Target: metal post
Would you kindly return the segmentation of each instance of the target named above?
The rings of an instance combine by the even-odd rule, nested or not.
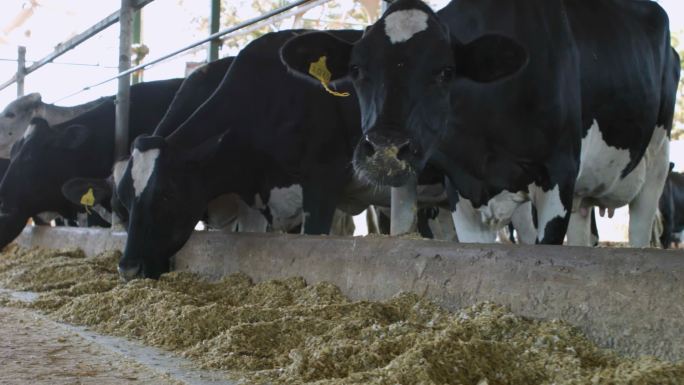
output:
[[[116,100],[116,116],[114,150],[114,160],[116,161],[124,158],[128,156],[128,135],[130,92],[130,74],[119,77],[118,84],[118,90]],[[129,69],[131,65],[131,55],[132,33],[133,15],[134,9],[132,3],[133,0],[121,0],[120,16],[119,65],[119,72],[123,72]],[[112,222],[112,226],[120,225],[118,217],[113,215]]]
[[[26,71],[25,63],[26,51],[26,47],[22,46],[18,46],[18,56],[17,79],[17,97],[20,97],[24,95],[24,82]]]
[[[220,25],[220,21],[221,7],[220,0],[211,0],[210,23],[210,34],[214,34],[218,32]],[[210,42],[208,53],[208,62],[212,62],[218,59],[218,51],[220,46],[222,42],[218,37]]]
[[[134,12],[132,43],[138,45],[141,43],[142,17],[142,8]],[[132,81],[134,85],[142,81],[143,73],[143,69],[134,73]],[[135,65],[141,64],[142,60],[140,53],[137,53],[137,59]]]

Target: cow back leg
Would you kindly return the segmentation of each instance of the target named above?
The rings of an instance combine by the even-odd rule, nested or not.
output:
[[[571,214],[567,234],[567,244],[573,246],[592,246],[591,233],[591,215],[584,215],[579,212],[573,212]],[[593,210],[593,206],[589,209]]]
[[[516,208],[511,219],[511,222],[518,235],[518,242],[522,244],[535,244],[537,233],[532,214],[532,202],[528,201]]]
[[[660,196],[662,193],[669,168],[669,142],[666,135],[660,147],[654,150],[646,159],[646,178],[642,188],[634,199],[630,202],[629,207],[630,220],[629,221],[629,242],[632,247],[648,247],[650,243],[652,228],[653,223]],[[663,130],[663,127],[657,127],[656,130]]]

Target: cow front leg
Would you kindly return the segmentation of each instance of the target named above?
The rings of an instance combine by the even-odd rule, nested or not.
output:
[[[534,183],[529,186],[529,191],[532,202],[537,210],[537,243],[546,244],[554,244],[561,245],[564,240],[568,226],[571,210],[571,205],[573,192],[572,187],[572,183],[567,183],[571,186],[556,184],[549,188],[545,188]]]
[[[339,199],[339,195],[342,190],[344,185],[340,185],[331,181],[328,183],[324,183],[325,179],[321,179],[315,182],[305,183],[302,190],[303,208],[303,221],[302,232],[305,234],[314,235],[329,234],[331,229],[333,218]]]
[[[447,181],[446,186],[449,202],[457,238],[459,242],[466,243],[494,243],[496,239],[496,232],[483,222],[480,213],[474,208],[469,200],[461,197],[451,183]]]

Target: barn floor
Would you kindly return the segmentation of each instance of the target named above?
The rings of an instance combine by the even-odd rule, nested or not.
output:
[[[148,347],[144,347],[122,339],[102,336],[53,321],[34,311],[16,308],[0,307],[0,384],[65,385],[110,385],[130,385],[134,384],[165,385],[206,385],[219,383],[230,384],[220,373],[193,370],[185,367],[186,362]]]

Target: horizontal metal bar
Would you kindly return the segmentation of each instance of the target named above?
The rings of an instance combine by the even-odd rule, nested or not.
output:
[[[27,75],[35,71],[45,65],[51,62],[55,59],[84,42],[98,33],[119,21],[119,11],[111,14],[81,33],[64,42],[58,44],[54,51],[43,58],[35,62],[31,66],[26,68],[25,75]],[[135,9],[139,9],[152,2],[154,0],[133,0],[133,6]],[[11,78],[0,86],[0,91],[17,81],[17,76],[15,73]]]
[[[166,60],[172,57],[215,39],[235,32],[264,21],[266,25],[274,20],[266,20],[290,10],[294,13],[298,13],[328,2],[332,0],[301,0],[266,13],[262,15],[217,32],[177,50],[146,63],[135,66],[114,76],[92,85],[83,88],[73,93],[56,100],[53,103],[61,101],[84,91],[97,87],[106,83]],[[291,10],[292,9],[306,4],[311,3],[302,9]],[[283,15],[281,18],[287,17]]]

